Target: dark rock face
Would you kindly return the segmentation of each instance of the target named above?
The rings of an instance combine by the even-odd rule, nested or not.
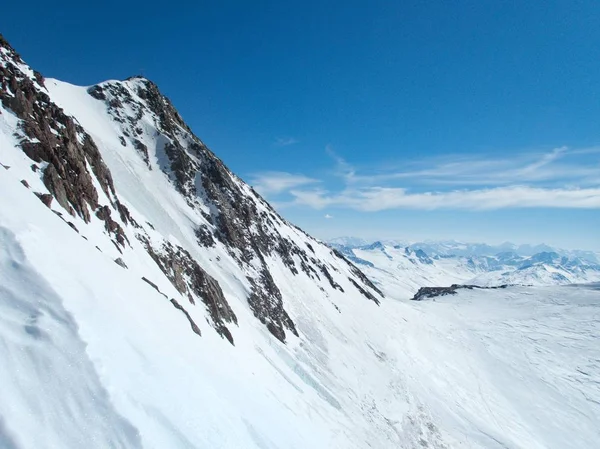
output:
[[[447,295],[452,295],[456,294],[458,289],[466,289],[470,290],[475,289],[503,289],[508,287],[510,285],[504,285],[488,287],[484,287],[473,285],[464,285],[454,284],[449,287],[421,287],[411,300],[418,301],[424,300],[424,299]]]
[[[128,267],[124,261],[120,258],[117,258],[113,261],[117,264],[123,268],[128,269]]]
[[[53,200],[54,197],[50,194],[43,194],[36,192],[36,196],[49,208],[51,208],[51,204]]]
[[[349,277],[349,280],[362,295],[373,301],[378,305],[380,304],[379,300],[371,293],[369,292],[357,283],[353,278]]]
[[[283,301],[281,293],[267,268],[263,268],[258,278],[247,277],[252,285],[252,289],[248,299],[249,305],[254,314],[267,328],[273,335],[281,341],[285,341],[285,329],[290,330],[294,335],[298,335],[295,325],[288,314],[283,307]]]
[[[222,245],[248,276],[250,287],[247,300],[253,313],[277,339],[285,343],[287,332],[298,335],[294,322],[284,307],[284,298],[271,273],[268,262],[279,261],[294,275],[302,273],[317,282],[327,282],[333,289],[346,293],[340,284],[347,286],[347,276],[326,260],[319,259],[317,250],[319,243],[283,219],[252,189],[231,172],[192,132],[168,99],[162,95],[155,84],[145,79],[136,77],[123,82],[109,82],[88,88],[89,95],[106,105],[107,112],[120,127],[119,140],[124,152],[129,147],[139,155],[148,168],[152,169],[150,158],[156,156],[159,167],[170,179],[189,207],[207,220],[195,228],[196,244],[206,248]],[[237,318],[227,301],[220,286],[185,249],[165,241],[159,244],[151,243],[145,231],[147,224],[138,224],[120,201],[114,187],[112,176],[91,136],[71,117],[51,101],[40,74],[30,70],[5,40],[0,35],[0,46],[7,51],[0,53],[0,102],[21,120],[19,134],[22,151],[32,160],[31,170],[40,172],[48,193],[38,193],[39,198],[49,207],[58,204],[73,216],[79,216],[86,224],[96,217],[104,222],[105,230],[120,253],[130,243],[126,233],[131,232],[144,244],[147,251],[178,291],[188,299],[192,305],[200,301],[206,306],[211,324],[221,335],[233,343],[233,338],[228,328],[229,323],[237,324]],[[340,254],[335,254],[349,266],[351,287],[378,304],[381,293],[357,268]],[[183,307],[176,300],[173,305],[184,312],[190,321],[193,329],[197,327]],[[147,148],[150,141],[157,148]]]
[[[201,336],[201,331],[185,308],[178,303],[175,299],[170,300],[174,307],[181,311],[186,317],[188,320],[190,324],[190,326],[193,332],[200,336]]]
[[[362,283],[370,289],[377,293],[380,297],[384,296],[382,292],[373,284],[371,280],[366,277],[359,269],[340,253],[337,249],[333,249],[333,254],[337,257],[345,261],[350,268],[354,276],[361,280]],[[379,300],[375,296],[366,291],[360,292],[368,298],[379,304]],[[357,285],[356,284],[353,280],[353,284]]]
[[[343,288],[336,282],[335,282],[333,278],[327,269],[324,265],[320,265],[319,267],[322,273],[327,279],[332,287],[342,292],[344,292]]]
[[[158,292],[162,294],[162,295],[166,297],[166,295],[160,291],[160,290],[156,284],[145,277],[142,277],[141,279],[156,290]]]
[[[187,296],[191,304],[196,304],[197,298],[204,303],[211,319],[213,326],[221,336],[226,337],[233,345],[233,338],[225,323],[237,324],[237,318],[226,299],[218,282],[202,269],[186,250],[164,241],[161,248],[153,248],[148,239],[138,234],[138,236],[145,244],[147,251],[175,287],[182,295]]]
[[[0,100],[5,108],[12,110],[22,121],[21,130],[23,134],[21,146],[25,154],[38,164],[31,165],[33,171],[37,171],[40,165],[44,166],[42,179],[50,194],[35,193],[48,208],[54,199],[72,215],[78,215],[86,222],[91,221],[91,213],[104,222],[107,233],[115,237],[117,249],[129,242],[123,227],[112,216],[115,211],[123,224],[139,228],[126,207],[118,200],[110,172],[91,137],[69,116],[51,101],[45,89],[43,77],[35,72],[33,77],[29,77],[25,71],[27,66],[5,40],[0,35],[0,47],[6,49],[0,68]],[[231,335],[222,322],[238,322],[224,297],[218,283],[201,269],[185,250],[169,247],[167,254],[159,255],[148,249],[155,260],[180,291],[190,291],[189,297],[193,304],[193,294],[203,298],[220,333],[233,342]],[[95,178],[110,201],[110,205],[101,205],[92,177]],[[184,313],[190,322],[193,331],[200,335],[199,329],[188,313],[176,300],[172,300],[173,305]],[[143,144],[136,140],[133,146],[148,159],[147,150]],[[95,98],[106,99],[101,89],[93,88],[89,91]],[[155,283],[144,277],[142,279],[162,294]],[[114,261],[123,267],[128,268],[121,258]],[[74,223],[67,222],[76,231]]]
[[[157,144],[156,152],[160,168],[168,175],[189,206],[201,212],[207,222],[196,229],[197,242],[200,246],[213,247],[219,242],[227,248],[230,254],[248,273],[251,290],[247,299],[253,313],[280,341],[285,342],[287,330],[297,335],[296,327],[285,309],[282,295],[271,275],[265,257],[277,257],[295,276],[301,271],[313,279],[320,280],[322,274],[334,289],[344,291],[326,263],[314,257],[315,249],[309,244],[301,246],[279,232],[282,227],[295,228],[278,215],[253,189],[249,188],[236,176],[195,136],[168,99],[162,95],[155,84],[143,78],[135,77],[124,82],[106,83],[90,88],[88,92],[91,96],[105,103],[109,114],[121,125],[122,133],[138,151],[148,166],[148,149],[136,143],[143,127],[141,121],[152,121],[158,133],[152,137]],[[383,295],[354,265],[349,264],[352,272],[359,282],[352,281],[357,290],[367,298],[379,303],[374,294]],[[347,262],[343,256],[337,255]]]
[[[96,178],[104,192],[111,201],[113,207],[124,208],[117,199],[111,175],[91,137],[71,117],[66,115],[46,94],[43,77],[35,72],[32,77],[23,71],[24,63],[19,56],[0,35],[0,46],[7,51],[0,66],[0,100],[5,108],[12,110],[21,121],[22,140],[20,145],[27,156],[37,163],[47,162],[42,179],[47,189],[62,207],[73,215],[78,215],[86,222],[90,221],[90,210],[95,211],[99,208],[98,193],[93,183],[92,176]],[[126,239],[121,228],[111,225],[117,242],[123,246]],[[87,164],[91,167],[92,173],[88,172]],[[50,202],[41,197],[49,207]]]

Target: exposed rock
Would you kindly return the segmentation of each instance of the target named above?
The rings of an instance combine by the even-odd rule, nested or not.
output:
[[[46,187],[62,207],[70,213],[73,214],[73,209],[68,200],[64,181],[61,178],[53,164],[49,164],[45,170],[43,180]],[[86,208],[83,214],[86,221],[89,221],[89,214]]]
[[[358,284],[353,278],[349,277],[348,276],[349,281],[353,284],[360,293],[367,298],[373,301],[378,305],[380,304],[380,301],[371,293]]]
[[[202,269],[186,250],[165,241],[160,248],[155,248],[150,244],[150,240],[139,234],[140,239],[145,245],[147,251],[167,277],[179,292],[187,296],[192,304],[195,304],[194,297],[203,302],[208,310],[213,325],[219,334],[228,339],[233,345],[233,338],[225,323],[237,324],[237,318],[227,301],[218,282]]]
[[[94,86],[89,89],[88,88],[88,93],[93,97],[99,100],[105,100],[106,98],[102,89],[100,86]]]
[[[141,120],[153,120],[157,133],[150,137],[163,144],[162,148],[158,147],[160,168],[167,174],[190,207],[200,211],[206,222],[195,229],[198,244],[205,247],[213,247],[219,243],[225,246],[233,258],[250,273],[249,278],[252,286],[248,299],[252,311],[279,340],[285,341],[286,330],[297,333],[294,323],[284,307],[284,298],[269,272],[266,257],[278,257],[292,274],[297,275],[302,271],[311,278],[321,282],[321,273],[333,288],[342,291],[341,274],[333,273],[323,262],[308,256],[307,251],[316,252],[309,242],[302,246],[278,232],[282,225],[294,229],[308,239],[312,239],[278,215],[253,189],[247,187],[195,136],[168,99],[162,95],[155,83],[140,77],[133,77],[124,82],[112,82],[93,87],[88,90],[91,96],[105,103],[108,112],[119,125],[124,136],[137,136],[143,134]],[[368,299],[378,302],[375,295],[383,295],[357,268],[350,264],[357,290]],[[182,279],[166,260],[161,264],[169,274],[171,281],[181,291]],[[130,137],[141,158],[148,164],[148,151],[141,139]]]
[[[75,225],[75,224],[70,221],[66,221],[67,224],[74,230],[78,233],[79,233],[79,231]]]
[[[192,331],[198,335],[201,336],[201,332],[199,328],[189,314],[186,309],[179,304],[175,299],[171,299],[170,301],[174,306],[176,308],[184,313],[190,324]]]
[[[282,295],[279,289],[275,283],[268,269],[263,268],[258,278],[247,278],[252,285],[252,289],[248,299],[249,304],[254,316],[260,320],[275,337],[284,343],[286,338],[285,331],[286,328],[291,331],[294,335],[298,335],[295,325],[288,314],[283,307]]]
[[[111,214],[111,209],[107,206],[101,206],[96,210],[96,215],[99,219],[103,220],[105,224],[105,228],[108,233],[115,235],[118,243],[124,246],[126,241],[128,240],[123,229],[119,223],[112,219]]]
[[[427,298],[433,298],[438,296],[451,295],[456,294],[458,289],[503,289],[508,287],[508,284],[497,286],[488,287],[484,287],[473,285],[465,285],[453,284],[449,287],[421,287],[411,300],[420,301]]]
[[[199,245],[205,247],[214,247],[216,244],[215,240],[210,230],[207,225],[202,225],[196,228],[195,232]]]
[[[324,265],[319,265],[319,267],[321,271],[328,280],[330,284],[334,289],[338,289],[342,292],[344,292],[343,288],[336,282],[333,279],[333,278],[327,269]]]
[[[165,297],[167,297],[168,296],[161,292],[157,285],[145,277],[140,278],[152,287],[159,293]]]
[[[128,267],[125,262],[124,262],[122,258],[117,258],[113,261],[117,264],[122,267],[126,269],[128,269]]]
[[[352,274],[362,281],[363,284],[369,288],[377,293],[381,297],[385,296],[383,294],[356,266],[345,257],[336,249],[332,249],[333,254],[337,257],[343,260],[351,268]],[[367,290],[359,286],[353,279],[349,278],[351,281],[364,296],[373,301],[379,304],[379,300]]]
[[[51,204],[53,200],[53,196],[50,194],[43,194],[39,192],[35,192],[36,196],[49,208],[51,207]]]
[[[26,180],[24,179],[20,181],[26,188],[30,188],[30,186]]]
[[[192,210],[190,216],[198,217],[195,227],[196,243],[203,248],[223,247],[248,275],[250,286],[247,300],[254,315],[281,341],[285,343],[287,331],[298,336],[295,324],[286,310],[283,296],[270,271],[270,263],[281,261],[293,276],[305,274],[319,284],[320,289],[328,286],[341,292],[354,287],[367,298],[376,302],[375,294],[381,294],[361,272],[350,264],[352,287],[345,281],[346,272],[319,258],[314,246],[320,244],[283,219],[259,195],[236,176],[195,136],[168,99],[162,95],[155,84],[137,76],[125,82],[109,82],[88,88],[89,95],[105,105],[106,111],[120,128],[119,139],[128,152],[133,147],[150,170],[151,154]],[[86,224],[96,217],[103,222],[105,229],[119,253],[129,242],[127,233],[132,230],[176,289],[193,304],[205,304],[212,326],[225,338],[234,343],[227,324],[237,324],[237,317],[228,303],[219,285],[184,248],[166,241],[158,243],[153,233],[152,243],[145,230],[154,227],[137,223],[117,196],[110,172],[93,140],[82,127],[51,100],[44,85],[45,79],[38,73],[23,69],[23,61],[0,36],[0,44],[4,49],[0,56],[0,101],[20,119],[17,135],[23,152],[33,161],[30,168],[35,172],[42,169],[41,178],[50,194],[37,194],[49,208],[54,197],[65,213],[81,217]],[[154,121],[154,128],[148,126],[148,120]],[[75,225],[61,216],[76,231]],[[158,290],[155,283],[143,279]],[[148,141],[157,147],[148,148]]]
[[[22,121],[20,125],[23,136],[21,146],[24,152],[35,162],[47,162],[43,177],[44,184],[62,207],[73,215],[77,214],[88,223],[90,219],[90,211],[98,208],[98,194],[91,179],[93,175],[109,198],[116,199],[111,175],[91,137],[69,116],[51,100],[45,90],[43,77],[35,71],[32,78],[21,71],[18,64],[24,64],[20,57],[0,35],[0,45],[7,51],[1,55],[4,63],[0,65],[0,100],[5,108],[10,109]],[[37,166],[33,163],[32,169],[37,171]],[[92,174],[88,170],[88,164],[91,168]]]
[[[139,140],[134,138],[133,141],[133,145],[136,150],[142,155],[143,159],[147,166],[151,169],[150,163],[149,160],[148,149],[146,145],[144,144]]]

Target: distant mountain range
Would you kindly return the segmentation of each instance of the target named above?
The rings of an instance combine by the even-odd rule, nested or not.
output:
[[[0,386],[0,448],[162,449],[167,448],[321,449],[336,448],[536,448],[557,449],[598,447],[600,384],[598,344],[600,291],[587,287],[430,288],[421,291],[420,301],[408,301],[421,287],[465,284],[582,282],[600,278],[597,262],[547,247],[495,247],[449,242],[414,244],[343,239],[326,246],[283,218],[252,188],[243,182],[196,136],[157,85],[141,76],[83,87],[47,78],[30,68],[0,35]],[[31,32],[27,15],[12,19]],[[173,55],[160,51],[155,54],[169,65]]]
[[[600,280],[600,264],[598,254],[590,251],[557,249],[546,245],[516,245],[509,243],[494,246],[482,243],[465,243],[454,241],[404,243],[395,241],[379,241],[368,243],[361,239],[350,237],[340,237],[329,241],[329,244],[355,263],[373,280],[391,294],[400,292],[407,296],[414,294],[421,286],[442,286],[457,283],[466,283],[484,286],[495,286],[507,284],[532,285],[556,285],[594,282]]]
[[[496,256],[502,253],[513,253],[519,256],[532,256],[541,253],[554,253],[571,258],[579,258],[595,263],[600,263],[600,253],[588,250],[570,250],[554,247],[544,244],[533,245],[529,244],[523,244],[519,245],[508,242],[497,245],[491,245],[484,243],[470,243],[450,240],[411,242],[407,240],[393,239],[383,239],[375,241],[371,241],[356,237],[348,236],[329,239],[327,243],[354,248],[363,247],[378,243],[391,246],[409,247],[415,249],[421,249],[431,256]]]

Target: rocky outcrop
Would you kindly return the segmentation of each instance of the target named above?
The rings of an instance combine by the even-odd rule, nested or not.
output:
[[[424,300],[424,299],[447,295],[453,295],[457,293],[457,290],[464,289],[472,290],[473,289],[503,289],[508,287],[510,285],[504,285],[488,287],[485,287],[473,285],[464,285],[454,284],[449,287],[421,287],[411,300],[418,301]]]
[[[110,201],[113,208],[126,209],[117,199],[111,175],[91,137],[69,116],[50,99],[45,89],[43,77],[38,73],[30,70],[7,42],[0,35],[0,47],[4,50],[0,55],[0,100],[5,108],[10,109],[21,121],[21,146],[26,155],[37,163],[45,163],[42,180],[49,192],[64,209],[73,215],[78,215],[86,222],[91,221],[91,211],[96,211],[101,207],[98,194],[94,185],[94,177]],[[120,225],[110,222],[110,214],[104,214],[107,227],[120,245],[125,245],[126,238]]]
[[[384,296],[380,289],[375,286],[371,280],[367,278],[362,271],[361,271],[344,256],[341,252],[336,249],[332,249],[332,253],[337,257],[345,262],[349,266],[352,273],[357,278],[369,289],[377,293],[380,297]],[[363,296],[368,298],[379,304],[379,300],[373,295],[361,287]],[[354,281],[352,282],[356,285],[359,285]]]
[[[236,176],[192,133],[172,104],[151,81],[136,76],[123,82],[102,83],[87,90],[91,96],[105,103],[108,112],[119,125],[127,145],[133,145],[150,168],[147,148],[140,146],[135,140],[143,140],[144,124],[151,123],[156,130],[149,140],[156,142],[157,164],[169,177],[188,205],[201,213],[207,222],[196,228],[197,244],[208,248],[220,243],[247,273],[251,288],[247,299],[253,313],[282,343],[286,338],[286,330],[297,335],[296,327],[285,309],[283,297],[270,273],[267,258],[280,260],[294,276],[301,272],[320,282],[323,275],[332,288],[343,291],[334,269],[314,256],[315,252],[311,244],[300,245],[279,231],[283,228],[295,229],[301,235],[311,238],[284,220],[251,188],[246,185]],[[352,283],[361,294],[377,303],[382,294],[359,270],[342,256],[337,255],[349,264],[353,277]]]
[[[297,336],[298,334],[295,325],[290,317],[283,307],[283,301],[281,293],[267,268],[263,268],[258,278],[247,277],[253,287],[247,300],[255,317],[259,319],[276,338],[283,342],[285,341],[285,329],[287,329]]]
[[[214,327],[220,335],[224,337],[233,344],[234,340],[226,324],[230,323],[237,324],[237,318],[226,299],[218,282],[208,274],[186,250],[163,240],[160,247],[153,246],[148,238],[142,235],[138,235],[139,239],[144,242],[147,251],[176,289],[184,296],[188,298],[189,302],[193,305],[199,300],[205,305]]]
[[[18,136],[22,150],[32,160],[31,169],[40,175],[47,192],[33,192],[72,228],[79,232],[75,224],[65,219],[68,214],[81,218],[85,223],[101,220],[105,232],[122,256],[115,261],[125,268],[126,251],[135,246],[130,239],[137,238],[143,243],[148,253],[177,290],[193,305],[202,304],[206,307],[209,322],[219,334],[233,343],[233,338],[228,326],[237,323],[237,318],[217,281],[204,270],[189,252],[213,248],[228,255],[246,278],[248,305],[255,316],[280,341],[285,342],[288,334],[298,335],[295,323],[285,307],[285,300],[270,268],[282,264],[291,276],[305,276],[319,284],[320,291],[333,290],[346,294],[357,292],[378,304],[382,294],[357,268],[340,254],[341,263],[329,254],[324,255],[321,244],[282,218],[255,191],[236,176],[191,131],[172,104],[151,81],[138,77],[119,82],[106,82],[87,89],[89,95],[106,106],[106,112],[116,125],[118,150],[136,152],[149,170],[157,167],[166,174],[189,208],[190,223],[196,239],[185,243],[187,250],[159,236],[151,224],[141,219],[139,224],[119,199],[111,175],[93,139],[80,124],[52,101],[42,76],[28,67],[0,35],[0,100],[4,108],[13,112],[19,119]],[[60,207],[68,213],[59,213]]]
[[[201,336],[201,332],[199,328],[185,308],[178,303],[175,299],[171,299],[170,301],[176,309],[180,310],[185,316],[190,324],[190,326],[193,332],[200,336]]]

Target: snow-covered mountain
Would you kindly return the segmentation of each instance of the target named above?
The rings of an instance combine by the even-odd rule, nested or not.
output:
[[[571,258],[577,258],[594,263],[600,263],[600,253],[587,250],[571,250],[552,247],[545,244],[532,245],[526,244],[518,245],[508,242],[498,245],[491,245],[484,243],[474,243],[462,242],[454,240],[436,241],[431,240],[411,242],[404,240],[384,240],[379,241],[389,246],[396,246],[409,247],[413,249],[421,249],[431,256],[459,256],[466,257],[489,256],[497,256],[503,253],[510,254],[514,254],[521,257],[529,257],[539,253],[552,252]],[[356,248],[369,245],[370,242],[360,238],[350,236],[331,239],[327,242],[336,245],[342,245],[351,248]]]
[[[0,36],[0,412],[0,447],[9,449],[48,448],[411,448],[593,448],[600,439],[596,424],[600,420],[597,336],[600,322],[592,319],[599,302],[599,291],[584,287],[518,288],[461,292],[449,298],[417,302],[403,301],[403,290],[421,282],[411,277],[381,286],[386,296],[341,252],[321,243],[286,221],[227,167],[194,135],[167,98],[148,80],[138,77],[80,88],[34,72]],[[421,276],[438,284],[462,261],[433,257],[418,249],[390,248],[383,244],[346,253],[365,270],[364,256],[375,254],[373,264],[403,255],[402,264],[424,267]]]
[[[11,111],[6,113],[7,138],[23,150],[8,152],[3,160],[36,194],[92,244],[114,259],[120,259],[129,270],[143,276],[144,268],[138,266],[139,244],[163,274],[149,279],[163,290],[166,280],[189,305],[204,301],[214,328],[233,342],[230,326],[236,324],[236,316],[220,286],[231,282],[222,273],[236,279],[235,296],[247,298],[253,314],[282,342],[289,333],[297,335],[297,329],[284,304],[282,293],[272,276],[276,268],[284,278],[304,278],[327,291],[347,289],[362,294],[366,299],[378,303],[380,295],[360,272],[347,261],[285,221],[255,192],[227,169],[190,130],[173,107],[152,82],[142,78],[106,82],[86,89],[36,75],[20,62],[7,46],[3,51],[5,86],[2,102]]]
[[[518,245],[508,242],[498,245],[491,245],[483,243],[465,243],[452,240],[436,242],[437,241],[415,242],[405,245],[414,248],[421,249],[434,256],[437,255],[443,256],[447,255],[468,257],[487,256],[496,256],[502,253],[508,253],[515,254],[521,257],[530,257],[542,253],[553,252],[569,258],[579,258],[596,264],[600,263],[600,254],[596,252],[587,250],[571,250],[553,247],[545,244],[532,245],[526,244]]]
[[[486,286],[496,286],[508,284],[531,285],[551,285],[594,282],[600,281],[600,264],[577,257],[562,255],[555,251],[536,253],[530,256],[521,255],[514,251],[504,251],[490,254],[498,248],[482,244],[469,244],[468,250],[463,246],[451,246],[448,242],[423,244],[417,243],[404,246],[386,244],[379,241],[362,245],[343,245],[334,240],[328,243],[362,269],[386,294],[401,291],[404,297],[410,297],[422,286],[448,286],[455,283],[462,283]],[[423,248],[428,248],[431,253],[427,253]]]

